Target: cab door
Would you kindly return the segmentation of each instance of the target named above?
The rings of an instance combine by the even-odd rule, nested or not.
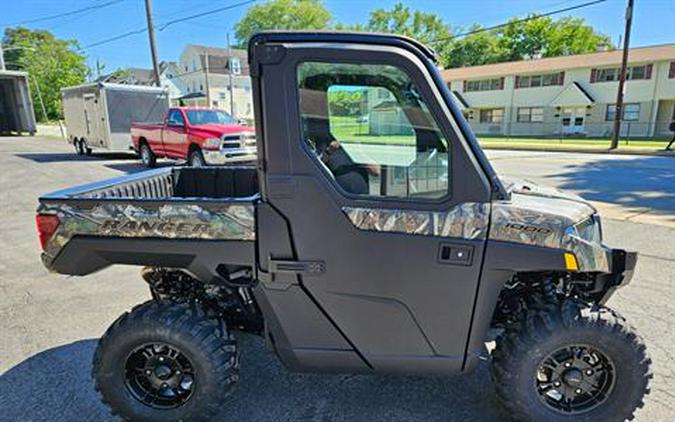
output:
[[[254,93],[264,144],[261,161],[264,168],[263,198],[287,221],[295,252],[294,263],[275,263],[272,247],[261,238],[260,264],[268,271],[295,271],[304,291],[373,370],[385,372],[424,373],[454,373],[462,368],[488,227],[490,186],[463,138],[431,74],[428,61],[412,48],[355,42],[314,43],[297,41],[266,45],[267,52],[256,51],[257,57],[267,57],[260,65],[260,84]]]
[[[175,158],[186,158],[187,144],[187,128],[185,118],[181,111],[177,109],[173,109],[168,112],[166,123],[162,131],[161,138],[161,147],[165,156]]]

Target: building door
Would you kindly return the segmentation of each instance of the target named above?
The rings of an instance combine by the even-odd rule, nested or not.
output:
[[[564,134],[574,134],[583,133],[585,130],[585,117],[586,111],[585,107],[568,107],[563,109],[562,116],[562,129]]]

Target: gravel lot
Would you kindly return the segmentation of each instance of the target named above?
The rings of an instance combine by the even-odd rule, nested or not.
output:
[[[122,156],[79,157],[72,154],[70,146],[61,141],[25,138],[0,138],[0,207],[5,221],[0,228],[0,420],[21,421],[111,420],[106,410],[98,401],[90,381],[91,359],[98,337],[119,314],[150,297],[136,267],[113,267],[84,278],[68,277],[48,273],[40,263],[34,216],[38,196],[46,192],[142,169],[136,160]],[[243,352],[241,382],[231,402],[223,405],[222,419],[234,420],[391,421],[430,420],[485,421],[499,420],[486,363],[471,375],[451,379],[406,377],[296,375],[287,372],[257,337],[245,336],[241,339]],[[675,316],[675,230],[666,225],[640,224],[631,218],[619,220],[604,219],[607,243],[641,252],[635,280],[608,303],[627,317],[645,337],[654,362],[655,377],[652,392],[638,418],[642,421],[669,421],[675,419],[675,392],[668,386],[675,382],[675,345],[673,323]],[[590,199],[611,203],[619,207],[646,207],[672,219],[675,214],[675,159],[597,155],[493,152],[495,166],[501,171],[518,176],[527,176],[586,194]]]

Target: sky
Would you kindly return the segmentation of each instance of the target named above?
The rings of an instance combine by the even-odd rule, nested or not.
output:
[[[350,24],[367,22],[369,11],[379,8],[390,8],[399,1],[414,9],[435,13],[453,27],[467,27],[474,23],[489,26],[501,23],[513,17],[523,17],[530,13],[542,13],[583,3],[588,0],[565,1],[551,0],[324,0],[324,4],[331,12],[335,22]],[[124,33],[146,27],[144,0],[119,0],[118,3],[66,17],[23,24],[30,29],[48,29],[60,38],[77,40],[83,46]],[[204,17],[172,25],[156,33],[159,60],[177,61],[185,44],[200,44],[225,47],[228,32],[234,40],[233,30],[235,23],[246,13],[247,5]],[[675,43],[675,0],[636,0],[630,47],[670,43]],[[85,49],[88,63],[93,67],[97,60],[105,64],[105,71],[129,67],[152,67],[147,33],[141,33],[114,42]],[[112,0],[3,0],[0,15],[0,29],[3,33],[8,25],[49,16],[94,5],[108,3]],[[609,0],[603,3],[570,12],[572,16],[582,17],[599,32],[609,35],[616,45],[624,29],[625,0]],[[241,0],[153,0],[155,27],[174,19],[241,2]]]

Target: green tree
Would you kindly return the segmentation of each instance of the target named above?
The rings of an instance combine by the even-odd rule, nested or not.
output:
[[[426,13],[419,10],[413,10],[401,3],[396,3],[391,10],[379,9],[372,11],[368,23],[365,27],[367,31],[399,34],[414,38],[424,43],[429,43],[435,40],[449,37],[451,33],[450,28],[439,16],[431,13]]]
[[[329,29],[332,18],[331,14],[324,6],[321,0],[270,0],[270,1],[250,7],[245,15],[235,26],[235,36],[240,47],[244,47],[252,35],[263,30],[286,29],[292,30],[307,29]]]
[[[448,40],[438,51],[443,65],[450,68],[480,65],[505,61],[508,56],[508,52],[503,46],[499,44],[499,40],[494,32],[488,31],[483,31],[465,37]],[[469,32],[481,29],[477,24],[469,28]]]
[[[35,113],[39,120],[44,120],[45,116],[40,107],[40,93],[44,103],[48,119],[56,119],[62,117],[61,98],[60,92],[61,88],[79,84],[84,82],[88,72],[85,60],[85,56],[77,52],[78,44],[73,40],[62,40],[55,37],[51,32],[44,30],[31,30],[21,27],[6,28],[2,42],[5,53],[6,64],[8,69],[20,70],[28,72],[31,83],[31,93],[35,109]]]
[[[359,90],[345,91],[347,90],[339,90],[333,91],[329,90],[327,97],[331,114],[338,116],[353,116],[358,115],[361,110],[361,105],[364,100],[363,91]]]
[[[596,51],[600,45],[611,47],[611,40],[608,36],[597,33],[581,18],[567,17],[555,20],[549,17],[543,17],[522,22],[517,22],[513,19],[511,24],[499,30],[496,34],[500,47],[508,53],[502,59],[507,60],[519,60],[537,57],[548,57],[586,53]]]

